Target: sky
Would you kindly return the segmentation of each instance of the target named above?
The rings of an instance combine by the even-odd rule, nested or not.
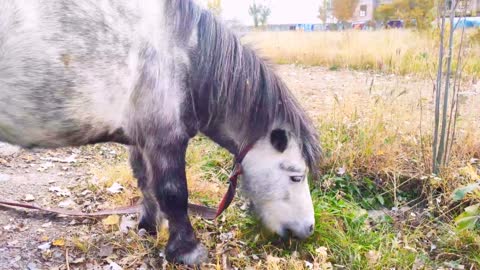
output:
[[[322,0],[256,0],[257,3],[267,2],[271,8],[271,14],[268,19],[268,24],[279,24],[302,23],[320,23],[321,21],[317,18],[318,14],[318,9]],[[252,25],[253,23],[252,17],[248,13],[248,7],[254,0],[222,0],[222,19],[227,20],[235,19],[246,25]]]

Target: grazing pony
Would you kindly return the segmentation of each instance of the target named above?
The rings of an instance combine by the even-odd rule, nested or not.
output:
[[[265,226],[282,236],[292,234],[299,238],[306,238],[313,232],[314,214],[306,174],[314,171],[320,152],[316,132],[311,122],[278,76],[253,50],[241,44],[238,38],[212,15],[189,0],[78,0],[0,0],[0,140],[27,148],[52,148],[106,142],[114,142],[129,145],[131,166],[143,194],[143,213],[138,227],[153,233],[160,218],[168,218],[170,235],[166,250],[166,259],[185,264],[197,264],[207,259],[207,252],[196,237],[187,214],[188,196],[185,168],[185,155],[189,140],[200,132],[238,157],[244,151],[244,157],[239,162],[242,168],[242,190]]]

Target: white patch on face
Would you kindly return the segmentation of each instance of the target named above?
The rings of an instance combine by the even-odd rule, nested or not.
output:
[[[307,167],[297,142],[294,138],[289,138],[287,147],[284,152],[280,152],[273,147],[268,137],[258,141],[246,156],[242,163],[243,170],[242,189],[245,194],[252,202],[257,215],[259,216],[266,227],[280,235],[284,235],[289,231],[299,238],[306,238],[311,234],[314,224],[314,211],[308,184],[306,177],[307,173]],[[300,182],[294,182],[291,177],[296,176],[305,176]]]

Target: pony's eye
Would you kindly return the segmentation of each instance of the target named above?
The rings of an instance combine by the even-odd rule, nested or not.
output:
[[[290,180],[294,182],[300,182],[302,181],[304,177],[302,176],[290,176]]]

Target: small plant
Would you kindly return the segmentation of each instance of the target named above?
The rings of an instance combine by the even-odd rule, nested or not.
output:
[[[459,215],[459,216],[455,218],[455,222],[459,230],[472,229],[470,230],[476,229],[480,229],[480,203],[474,205],[466,207],[463,213]]]
[[[465,211],[455,218],[455,222],[457,229],[462,230],[468,229],[471,230],[476,229],[480,229],[480,203],[479,203],[468,206],[463,210]],[[456,202],[468,199],[473,200],[480,200],[480,182],[478,183],[473,183],[455,190],[452,197],[453,201]]]

